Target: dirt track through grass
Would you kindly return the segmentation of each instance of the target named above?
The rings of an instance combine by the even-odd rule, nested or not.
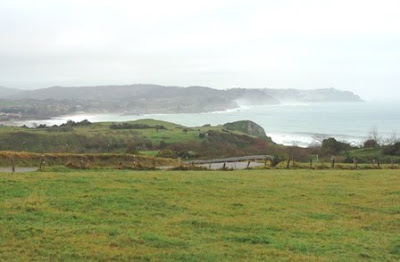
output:
[[[36,167],[16,167],[15,170],[16,173],[31,172],[36,171],[39,169]],[[0,173],[12,173],[13,171],[11,167],[10,168],[0,167]]]

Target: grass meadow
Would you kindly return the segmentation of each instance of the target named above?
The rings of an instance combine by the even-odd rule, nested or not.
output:
[[[141,124],[151,126],[162,125],[165,129],[146,128],[142,129],[110,129],[111,122],[106,122],[94,123],[87,125],[75,126],[67,131],[51,131],[51,129],[41,128],[33,128],[29,129],[20,127],[0,126],[0,138],[1,150],[37,152],[71,152],[78,152],[84,150],[97,153],[102,152],[126,153],[126,148],[129,142],[142,140],[142,144],[148,142],[155,146],[159,145],[163,142],[168,144],[189,142],[189,141],[201,143],[204,139],[199,137],[198,132],[206,132],[210,130],[217,131],[222,131],[223,126],[217,126],[195,127],[191,128],[163,121],[148,119],[130,121],[125,123]],[[142,152],[150,155],[154,155],[154,151],[150,150],[141,150]],[[244,133],[236,131],[229,132],[243,135]],[[182,131],[187,129],[187,133]],[[110,144],[110,148],[106,147]]]
[[[396,261],[400,260],[400,170],[274,170],[210,171],[139,171],[113,170],[93,171],[10,173],[0,173],[0,261],[92,260],[101,261],[119,260],[134,261],[294,261]]]

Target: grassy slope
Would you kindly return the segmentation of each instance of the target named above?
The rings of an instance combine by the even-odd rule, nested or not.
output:
[[[127,123],[145,124],[150,126],[154,126],[159,125],[163,126],[167,129],[159,129],[158,132],[155,128],[143,129],[119,129],[113,130],[108,127],[113,123],[109,122],[95,123],[90,126],[84,127],[77,127],[76,129],[77,133],[84,134],[109,134],[114,135],[118,137],[123,137],[132,132],[132,131],[137,132],[146,137],[150,138],[154,145],[159,145],[162,140],[168,143],[195,141],[201,142],[203,139],[199,138],[198,132],[206,132],[210,130],[218,131],[222,131],[223,126],[190,127],[187,127],[173,123],[159,120],[147,119],[141,119],[143,120],[129,121]],[[242,134],[250,136],[250,135],[237,131],[230,130],[229,132],[235,134]],[[189,131],[186,133],[182,132],[185,129]]]
[[[78,135],[82,135],[94,138],[101,138],[111,145],[116,142],[128,143],[130,140],[134,141],[137,135],[149,138],[154,146],[158,146],[162,140],[169,144],[180,142],[187,142],[189,141],[200,142],[204,140],[198,136],[198,132],[206,132],[210,130],[222,131],[223,126],[201,127],[195,127],[189,128],[169,122],[149,119],[130,121],[126,123],[146,124],[150,126],[163,125],[166,129],[155,130],[155,128],[143,129],[110,129],[111,122],[94,123],[88,126],[76,126],[72,132],[49,132],[44,129],[27,129],[15,127],[0,127],[0,137],[7,137],[14,133],[22,132],[21,137],[12,143],[12,148],[6,148],[2,150],[45,152],[53,151],[64,152],[67,150],[71,151],[79,147],[78,142],[71,138],[71,136]],[[55,138],[59,145],[48,145],[49,141],[54,141]],[[236,131],[228,131],[235,134],[244,134],[244,133]],[[34,134],[40,137],[30,138],[29,134]],[[67,140],[69,144],[69,149],[64,148]],[[185,128],[189,131],[186,133],[182,132]],[[22,145],[25,140],[26,146]]]
[[[186,261],[245,260],[287,260],[320,261],[324,260],[349,261],[368,259],[386,261],[400,260],[400,172],[395,170],[354,171],[260,170],[254,171],[211,172],[183,172],[161,171],[136,172],[120,171],[50,173],[0,174],[0,260],[36,260],[51,259],[80,260],[84,259],[103,260],[182,260]]]

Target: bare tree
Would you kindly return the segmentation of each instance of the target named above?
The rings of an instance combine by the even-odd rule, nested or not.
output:
[[[382,139],[380,139],[378,130],[376,126],[375,126],[369,131],[368,138],[373,140],[378,144],[380,144],[380,140]]]
[[[398,142],[400,142],[400,138],[397,137],[397,135],[396,131],[393,130],[389,138],[386,139],[385,142],[386,145],[393,145],[397,143]]]

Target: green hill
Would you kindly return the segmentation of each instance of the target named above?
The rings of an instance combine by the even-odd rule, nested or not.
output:
[[[262,129],[254,123],[247,124],[250,129],[236,128],[231,124],[227,126],[217,126],[187,127],[168,122],[148,119],[134,121],[114,123],[110,122],[92,123],[85,121],[76,123],[71,121],[59,126],[49,126],[40,125],[35,128],[19,127],[0,127],[0,151],[14,151],[66,153],[138,153],[143,152],[164,157],[200,158],[264,154],[268,146],[272,145],[271,140],[266,137]]]

